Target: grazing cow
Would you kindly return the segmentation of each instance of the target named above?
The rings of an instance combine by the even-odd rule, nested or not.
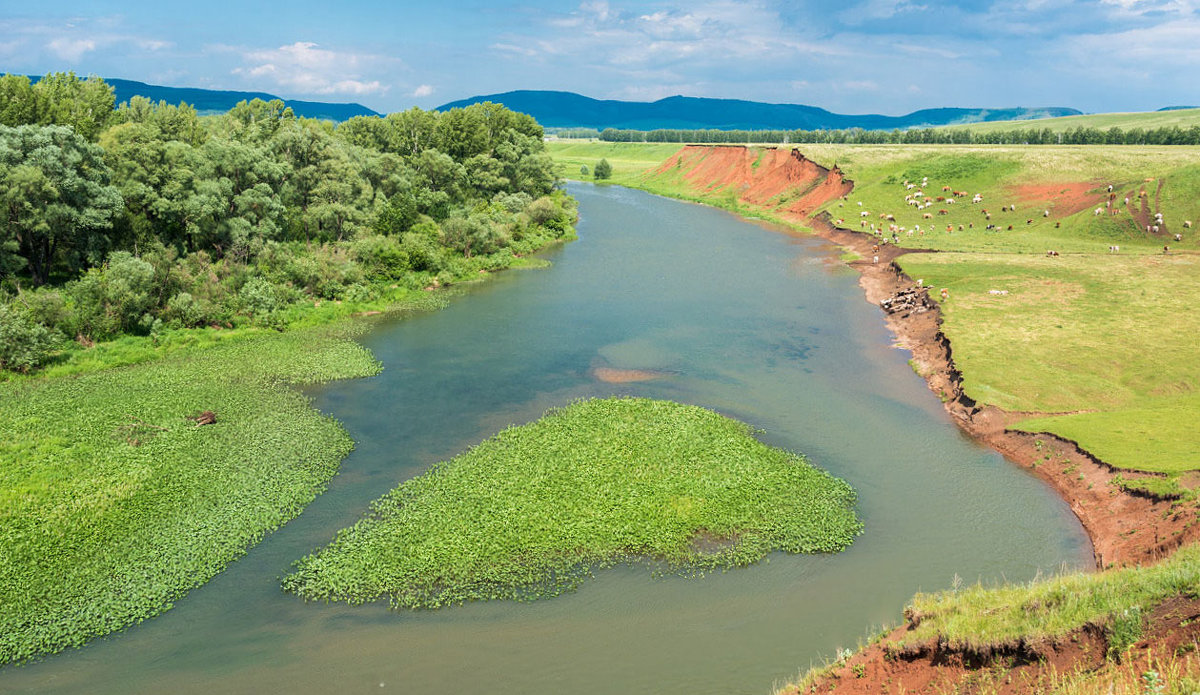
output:
[[[923,218],[926,219],[931,219],[933,218],[933,214],[931,213],[923,213]]]
[[[1013,226],[1012,225],[1008,225],[1007,227],[1007,231],[1011,231],[1013,230]]]
[[[862,201],[858,201],[857,204],[859,207],[863,206],[863,202]]]
[[[1148,225],[1146,227],[1146,232],[1149,233],[1150,233],[1151,229],[1151,227],[1152,226]]]
[[[1174,235],[1174,239],[1177,243],[1182,241],[1182,235],[1178,233]]]
[[[961,224],[959,224],[958,227],[958,231],[962,231],[964,230],[964,226]]]
[[[1119,253],[1120,249],[1119,245],[1111,245],[1109,248],[1109,252],[1112,253]]]
[[[1168,245],[1164,245],[1163,250],[1163,254],[1169,254],[1170,250]]]
[[[1049,217],[1050,212],[1047,208],[1043,213],[1043,217]]]
[[[870,213],[866,211],[862,211],[861,213],[860,211],[860,217],[866,218],[865,217],[870,217]]]
[[[1056,221],[1055,223],[1055,227],[1056,229],[1061,227],[1061,223]]]
[[[937,202],[942,202],[946,200],[947,199],[943,196],[937,196],[936,199]]]
[[[1130,198],[1128,196],[1124,198],[1124,203],[1127,208],[1130,202]]]
[[[1183,227],[1186,228],[1191,228],[1192,226],[1192,221],[1190,220],[1185,220],[1183,223]]]
[[[1055,250],[1047,250],[1046,255],[1049,257],[1058,257],[1060,253]]]
[[[983,197],[979,194],[975,194],[972,200],[972,203],[981,203],[983,199]]]
[[[947,192],[951,191],[951,187],[947,185],[945,186],[943,186],[942,189],[943,192]]]
[[[876,264],[878,263],[879,259],[878,255],[874,255],[873,258],[873,263]]]
[[[937,214],[940,215],[946,215],[948,214],[948,210],[943,208],[944,209],[939,209]]]
[[[1160,228],[1158,225],[1154,225],[1153,227],[1152,225],[1152,233],[1156,234],[1160,232]]]
[[[1094,211],[1094,216],[1098,216],[1102,213],[1102,209],[1097,207]]]
[[[987,292],[991,295],[1004,296],[1008,294],[1008,290],[1002,290],[992,289]]]
[[[1112,184],[1109,184],[1107,189],[1110,193],[1112,192],[1114,187],[1113,186]]]
[[[955,203],[955,199],[953,198],[948,198],[945,200],[946,204],[953,204]]]
[[[1002,213],[1007,212],[1008,212],[1008,207],[1003,205],[1001,209]]]
[[[946,301],[948,299],[949,293],[947,288],[941,288],[940,293],[942,301]]]
[[[1032,224],[1033,220],[1034,219],[1027,219],[1027,225],[1030,224]]]

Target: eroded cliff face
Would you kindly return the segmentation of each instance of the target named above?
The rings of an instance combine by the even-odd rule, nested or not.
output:
[[[687,145],[654,171],[655,177],[680,172],[684,182],[700,194],[733,194],[743,203],[807,217],[827,201],[848,194],[853,186],[836,167],[828,169],[808,159],[795,148]]]

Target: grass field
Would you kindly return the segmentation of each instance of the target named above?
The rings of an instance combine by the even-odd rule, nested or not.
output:
[[[366,602],[389,596],[393,607],[430,608],[469,600],[542,597],[571,589],[594,568],[651,557],[675,568],[705,569],[750,564],[774,549],[808,553],[837,552],[849,544],[862,528],[853,511],[855,494],[847,484],[809,465],[803,457],[759,443],[748,426],[699,407],[642,399],[585,400],[550,412],[534,423],[508,429],[459,456],[402,485],[374,503],[368,517],[339,533],[330,545],[301,560],[283,586],[307,599]]]
[[[1119,127],[1126,131],[1135,128],[1147,129],[1176,126],[1183,128],[1200,125],[1200,108],[1164,111],[1093,114],[1032,120],[983,122],[960,126],[952,126],[953,129],[963,129],[979,132],[998,132],[1016,129],[1047,128],[1056,132],[1081,127],[1104,129]]]
[[[0,385],[0,605],[0,665],[73,646],[160,613],[189,590],[207,581],[265,534],[298,514],[323,488],[353,444],[337,423],[313,410],[305,397],[285,385],[370,375],[379,369],[368,351],[330,327],[234,341],[195,353],[69,378],[15,381]],[[217,423],[200,427],[187,418],[202,411],[215,411]]]

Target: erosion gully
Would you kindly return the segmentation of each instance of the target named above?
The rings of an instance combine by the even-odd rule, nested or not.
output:
[[[578,693],[765,693],[841,647],[852,647],[873,626],[899,621],[902,604],[916,591],[945,589],[957,582],[1019,580],[1093,563],[1088,539],[1067,506],[1037,479],[965,437],[895,346],[878,309],[864,301],[855,273],[838,260],[836,246],[713,210],[622,188],[572,184],[569,191],[580,200],[579,241],[546,253],[551,269],[509,272],[475,287],[442,311],[382,323],[363,341],[386,366],[379,377],[332,384],[311,392],[316,407],[342,421],[358,444],[327,491],[300,516],[160,618],[38,663],[0,670],[0,692],[119,693],[403,692]],[[512,424],[524,423],[574,399],[616,394],[664,398],[711,407],[762,429],[764,442],[797,450],[856,487],[866,532],[847,551],[831,556],[774,555],[756,566],[697,578],[655,577],[642,565],[600,571],[576,593],[529,603],[496,601],[422,612],[390,612],[384,603],[361,606],[308,604],[279,590],[278,579],[295,559],[326,542],[389,488]],[[658,377],[615,383],[606,378]]]

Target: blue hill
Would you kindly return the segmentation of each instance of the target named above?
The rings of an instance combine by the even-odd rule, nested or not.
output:
[[[903,116],[837,114],[817,107],[797,104],[775,104],[751,101],[673,96],[653,102],[636,102],[594,99],[570,92],[523,90],[475,97],[442,105],[441,110],[487,101],[503,104],[513,110],[530,114],[545,127],[556,128],[578,127],[650,130],[657,129],[804,129],[808,130],[858,128],[873,130],[952,125],[984,121],[1032,119],[1082,114],[1078,110],[1064,107],[983,109],[979,108],[944,108],[920,110]]]
[[[185,102],[191,105],[202,114],[224,113],[243,100],[261,99],[267,101],[278,99],[290,107],[297,116],[343,122],[355,116],[366,115],[381,115],[371,109],[356,103],[328,103],[286,99],[264,92],[231,91],[159,86],[136,81],[114,78],[103,78],[105,82],[114,88],[117,103],[128,102],[133,96],[142,96],[156,102],[163,101],[173,104]],[[41,76],[30,76],[35,83]]]

